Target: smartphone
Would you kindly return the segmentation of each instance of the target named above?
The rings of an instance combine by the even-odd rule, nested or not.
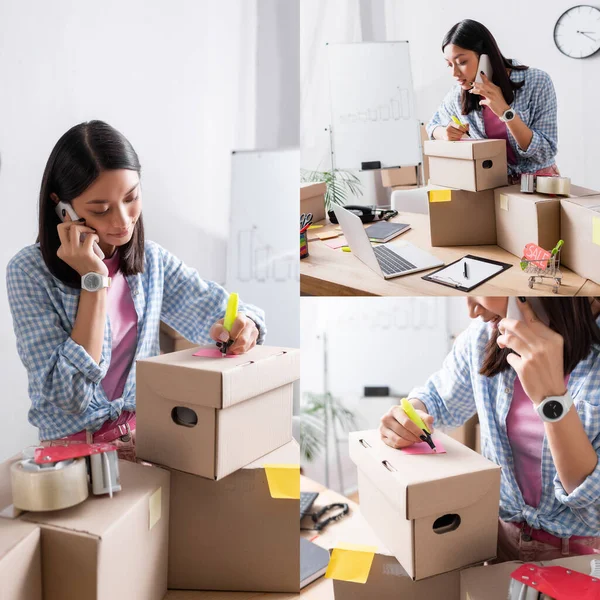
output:
[[[482,71],[491,82],[493,71],[489,57],[487,54],[480,54],[476,77],[474,81],[477,83],[483,83],[481,75]]]
[[[543,307],[539,297],[529,297],[527,300],[538,319],[547,326],[549,326],[549,319],[546,312]],[[508,297],[507,318],[521,321],[525,320],[519,306],[521,303],[516,297]]]
[[[72,221],[77,221],[80,219],[71,205],[63,201],[59,201],[56,206],[55,210],[61,222],[65,221],[66,214],[68,214]],[[95,253],[100,259],[104,259],[105,255],[96,242],[93,242],[93,249]],[[88,234],[82,233],[80,237],[81,242],[83,242]]]

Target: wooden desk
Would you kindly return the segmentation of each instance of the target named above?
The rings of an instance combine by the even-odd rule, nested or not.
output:
[[[337,228],[332,224],[322,220],[322,228],[309,230],[309,256],[300,261],[300,272],[301,294],[319,296],[347,296],[351,295],[374,296],[467,296],[464,292],[434,283],[422,280],[422,276],[434,269],[386,280],[369,268],[350,253],[331,249],[322,241],[315,237],[317,232],[324,232]],[[513,296],[517,295],[554,296],[549,279],[543,284],[536,284],[532,290],[528,286],[528,275],[523,273],[519,265],[520,259],[497,246],[431,247],[429,228],[429,217],[423,214],[401,213],[391,221],[410,223],[413,228],[391,242],[405,240],[432,254],[448,264],[468,254],[512,264],[511,268],[473,290],[469,295],[494,296]],[[589,281],[561,266],[563,277],[558,296],[576,296]],[[600,296],[600,286],[590,283],[590,290],[597,289]]]
[[[193,591],[169,591],[163,600],[289,600],[301,598],[305,600],[334,600],[332,580],[321,577],[302,590],[300,594],[284,593],[223,592]],[[344,528],[344,523],[351,519],[358,506],[343,496],[303,476],[301,476],[301,490],[318,492],[319,496],[315,502],[314,507],[322,507],[333,503],[344,502],[349,504],[350,512],[348,516],[338,522],[330,524],[313,542],[327,549],[336,541],[340,528]],[[301,531],[300,535],[311,540],[317,532]],[[302,527],[310,527],[312,522],[305,519],[302,523]]]
[[[600,297],[600,285],[597,284],[590,280],[586,280],[586,282],[579,291],[577,295],[580,296],[593,296]]]

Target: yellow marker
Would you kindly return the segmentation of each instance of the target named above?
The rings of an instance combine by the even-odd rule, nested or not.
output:
[[[238,311],[239,298],[237,293],[231,293],[228,300],[223,326],[229,334],[237,317]],[[217,344],[221,351],[222,357],[226,357],[228,348],[233,344],[233,340],[230,339],[226,342],[220,342]]]
[[[266,464],[264,467],[271,497],[279,499],[300,499],[300,466],[297,464]]]
[[[457,126],[462,127],[465,125],[454,115],[452,115],[451,118],[452,120]]]
[[[444,189],[440,190],[431,190],[428,192],[429,198],[429,203],[442,202],[450,202],[452,198],[452,190],[448,189]]]
[[[367,546],[352,544],[339,543],[333,549],[325,577],[327,578],[363,584],[367,582],[368,577],[377,548],[373,546]]]
[[[424,435],[420,436],[422,440],[426,442],[431,448],[435,452],[436,450],[435,445],[431,437],[431,432],[428,428],[425,423],[418,414],[415,409],[409,401],[405,397],[401,401],[401,407],[412,422],[420,428],[424,433]]]
[[[341,248],[343,252],[351,252],[351,250],[349,246],[342,246]]]
[[[310,225],[308,228],[309,230],[321,228],[324,226],[322,225]]]

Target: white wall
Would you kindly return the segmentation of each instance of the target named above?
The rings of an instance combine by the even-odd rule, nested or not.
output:
[[[122,131],[137,149],[142,165],[144,213],[147,235],[199,270],[203,277],[224,283],[229,226],[230,158],[232,149],[253,149],[259,138],[265,143],[291,142],[282,100],[270,106],[276,125],[257,122],[257,99],[269,94],[269,85],[280,89],[283,68],[269,81],[263,78],[257,83],[257,62],[266,50],[257,47],[257,23],[263,23],[263,36],[269,36],[297,10],[297,3],[289,2],[289,11],[280,11],[276,19],[266,23],[259,13],[267,0],[177,0],[167,3],[157,0],[139,0],[75,3],[69,0],[10,2],[0,1],[0,133],[0,197],[6,207],[0,254],[2,279],[7,261],[22,247],[34,242],[37,232],[37,199],[44,166],[55,142],[70,126],[88,119],[103,119]],[[0,293],[0,335],[5,342],[0,348],[0,366],[5,400],[0,404],[0,459],[37,440],[36,431],[27,424],[26,415],[29,405],[25,370],[18,359],[4,285]],[[293,39],[280,39],[269,49],[287,57],[297,54]],[[292,80],[298,69],[293,63],[285,76]]]

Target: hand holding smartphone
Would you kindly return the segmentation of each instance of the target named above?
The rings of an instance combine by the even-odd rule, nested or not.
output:
[[[65,222],[65,217],[67,213],[72,221],[77,221],[80,219],[71,205],[63,201],[59,201],[56,206],[55,210],[61,222]],[[106,257],[96,242],[93,242],[93,249],[96,255],[102,260]],[[88,234],[82,233],[80,237],[80,241],[83,242]]]
[[[549,327],[549,318],[543,307],[539,297],[531,297],[526,300],[530,305],[537,318],[545,325]],[[524,321],[523,315],[519,307],[520,302],[517,297],[508,297],[507,314],[507,318],[520,321]]]

